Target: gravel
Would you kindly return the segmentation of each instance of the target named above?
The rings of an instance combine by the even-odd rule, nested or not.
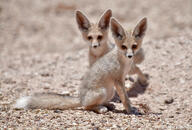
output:
[[[136,0],[120,0],[115,2],[99,0],[95,1],[81,0],[77,2],[76,0],[65,1],[53,0],[55,1],[23,0],[1,0],[0,3],[0,129],[7,129],[9,128],[16,129],[91,129],[95,130],[108,129],[192,129],[192,56],[192,17],[191,13],[192,11],[191,0],[176,0],[158,1],[150,0],[146,1]],[[143,88],[136,83],[136,77],[132,75],[133,81],[126,80],[126,86],[131,86],[133,89],[128,93],[133,107],[142,114],[133,115],[127,115],[121,103],[116,103],[112,102],[117,108],[104,114],[97,114],[90,111],[86,111],[81,108],[73,110],[17,110],[12,109],[12,105],[17,98],[26,95],[30,95],[36,92],[55,92],[61,94],[72,95],[77,96],[77,91],[83,76],[88,68],[88,60],[87,55],[88,51],[87,46],[82,39],[75,22],[74,13],[75,10],[82,10],[91,18],[98,19],[104,10],[109,8],[113,9],[113,16],[117,18],[126,28],[133,27],[138,20],[145,16],[148,18],[148,29],[143,46],[146,55],[146,59],[140,66],[145,73],[149,75],[149,85]]]

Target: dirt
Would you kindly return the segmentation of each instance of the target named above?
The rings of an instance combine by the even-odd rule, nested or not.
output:
[[[192,0],[168,0],[164,1],[152,0],[145,1],[139,0],[130,0],[108,1],[98,0],[94,1],[84,0],[78,0],[62,1],[56,0],[52,1],[38,0],[0,0],[0,128],[35,129],[95,129],[93,130],[105,129],[192,129],[192,50]],[[13,110],[12,105],[17,98],[37,92],[54,92],[62,94],[68,92],[72,95],[78,95],[77,91],[83,76],[88,68],[87,47],[86,43],[83,41],[75,21],[74,14],[74,10],[81,10],[87,14],[91,19],[98,19],[103,12],[110,7],[113,11],[113,16],[117,18],[127,29],[133,27],[138,20],[145,16],[148,18],[148,29],[143,46],[146,55],[146,59],[140,66],[143,71],[149,76],[149,85],[145,87],[139,85],[136,81],[136,77],[133,77],[133,82],[126,80],[126,86],[133,86],[132,90],[128,92],[133,107],[141,113],[137,115],[127,115],[121,103],[116,103],[112,102],[116,107],[115,111],[110,111],[105,114],[97,114],[93,112],[84,110],[80,108],[75,110]]]

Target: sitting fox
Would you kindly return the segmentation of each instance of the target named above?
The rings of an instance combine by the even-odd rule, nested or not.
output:
[[[110,21],[112,34],[116,44],[115,48],[110,51],[105,55],[100,58],[93,64],[85,75],[80,87],[79,92],[79,96],[77,97],[65,96],[57,94],[49,93],[39,94],[35,94],[31,96],[23,97],[17,100],[14,108],[36,109],[34,108],[45,109],[73,109],[79,107],[84,107],[84,109],[94,111],[98,113],[104,113],[108,111],[109,106],[109,102],[112,98],[114,96],[115,88],[122,102],[127,113],[131,113],[132,111],[130,102],[127,93],[125,89],[125,84],[124,80],[126,75],[131,71],[131,69],[135,67],[134,58],[137,53],[141,48],[142,42],[147,26],[147,19],[143,18],[136,26],[133,31],[128,31],[124,30],[120,23],[112,17]]]
[[[112,17],[112,12],[110,9],[104,12],[104,13],[101,17],[98,23],[91,23],[85,15],[80,11],[76,11],[76,19],[78,27],[81,33],[84,40],[88,43],[89,47],[89,54],[88,52],[89,60],[89,65],[90,67],[100,58],[113,49],[115,45],[109,42],[108,34],[110,18]],[[147,85],[147,79],[145,76],[136,64],[138,64],[142,63],[144,59],[144,55],[143,50],[142,48],[138,48],[140,49],[136,52],[135,53],[133,59],[133,65],[130,72],[129,71],[129,75],[137,74],[138,76],[138,80],[141,84],[142,85]]]

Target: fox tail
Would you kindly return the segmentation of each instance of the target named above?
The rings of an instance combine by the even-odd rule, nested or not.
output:
[[[59,94],[53,93],[37,93],[31,96],[22,97],[18,99],[14,105],[14,108],[17,109],[50,109],[61,109],[59,110],[71,109],[76,108],[81,106],[80,101],[81,100],[77,97],[73,97]]]

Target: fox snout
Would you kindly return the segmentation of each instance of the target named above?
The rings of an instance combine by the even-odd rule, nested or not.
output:
[[[133,57],[133,54],[130,54],[126,53],[126,57],[131,58]]]
[[[131,49],[128,49],[126,52],[125,56],[131,59],[133,57],[133,53]]]
[[[100,46],[100,43],[96,42],[94,43],[92,43],[91,46],[92,48],[96,48]]]

